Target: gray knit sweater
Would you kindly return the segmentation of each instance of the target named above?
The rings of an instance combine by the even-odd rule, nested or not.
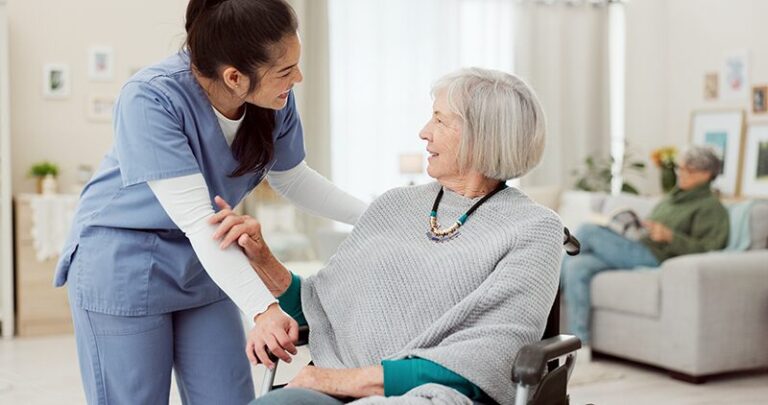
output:
[[[540,340],[558,285],[563,229],[558,216],[512,187],[502,190],[479,207],[459,230],[460,235],[452,240],[440,243],[428,240],[429,214],[440,184],[432,183],[427,185],[393,189],[374,201],[324,269],[302,282],[302,308],[311,329],[309,344],[314,363],[320,367],[347,368],[375,365],[384,359],[399,359],[413,356],[431,360],[459,374],[479,387],[497,402],[504,404],[514,401],[514,389],[510,379],[513,360],[520,347]],[[469,199],[446,189],[438,210],[438,219],[444,228],[449,226],[480,198]],[[432,401],[442,403],[465,403],[456,399],[458,392],[451,390],[444,398]],[[412,390],[421,404],[424,399],[419,388]]]

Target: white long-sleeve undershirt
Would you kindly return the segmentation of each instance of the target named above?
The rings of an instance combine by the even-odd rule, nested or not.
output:
[[[219,225],[210,224],[208,220],[214,213],[207,186],[201,173],[185,176],[147,182],[149,186],[170,218],[187,236],[200,262],[213,281],[230,297],[240,310],[252,320],[259,314],[265,311],[269,305],[277,301],[252,268],[246,256],[235,243],[222,251],[220,242],[213,239],[213,234]]]
[[[172,221],[185,233],[204,268],[214,282],[230,297],[240,310],[252,320],[276,300],[252,268],[247,258],[236,244],[222,250],[212,236],[219,225],[208,224],[208,220],[214,213],[207,186],[202,173],[186,176],[150,181],[148,185]],[[366,204],[339,189],[321,175],[310,168],[302,161],[299,165],[286,171],[268,173],[268,179],[276,191],[306,211],[353,225],[366,208]],[[230,120],[214,109],[226,142],[231,146],[238,128],[244,119],[244,115],[236,120]]]
[[[295,167],[286,171],[270,171],[267,176],[268,182],[277,192],[291,201],[294,205],[311,214],[321,216],[345,223],[354,225],[367,207],[365,203],[340,189],[302,161]]]
[[[312,169],[303,161],[291,169],[284,171],[270,171],[267,175],[267,179],[270,185],[281,195],[303,210],[311,214],[321,216],[345,223],[354,225],[367,207],[367,204],[340,189],[323,176]],[[233,120],[228,118],[214,108],[213,109],[227,143],[231,146],[235,138],[238,129],[245,117],[245,113],[237,119]]]

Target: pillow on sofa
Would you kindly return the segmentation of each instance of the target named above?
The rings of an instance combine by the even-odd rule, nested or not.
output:
[[[602,211],[602,206],[608,195],[602,193],[572,190],[562,191],[559,205],[558,212],[564,225],[572,231],[576,231],[580,225],[586,222],[591,222],[595,214]]]
[[[765,249],[768,244],[768,202],[760,200],[746,200],[742,201],[725,203],[725,207],[727,208],[730,222],[728,243],[725,250],[738,251]]]
[[[768,248],[768,201],[760,200],[755,203],[750,214],[750,235],[751,243],[748,249],[749,250],[763,249]]]

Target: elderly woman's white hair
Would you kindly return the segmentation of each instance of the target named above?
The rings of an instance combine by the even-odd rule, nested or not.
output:
[[[710,181],[714,180],[720,173],[722,165],[722,161],[718,155],[717,151],[712,147],[708,145],[693,145],[685,149],[682,154],[681,162],[693,169],[698,170],[705,171],[710,173]]]
[[[478,68],[466,68],[444,76],[435,83],[432,89],[433,97],[444,90],[447,98],[449,109],[462,119],[462,135],[459,151],[459,164],[462,169],[473,169],[490,178],[501,180],[517,178],[527,173],[540,162],[544,150],[546,129],[544,113],[533,90],[519,78],[501,71]]]

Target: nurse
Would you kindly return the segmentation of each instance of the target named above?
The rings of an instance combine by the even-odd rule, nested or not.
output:
[[[136,74],[124,85],[115,108],[114,144],[82,194],[69,240],[56,268],[55,285],[68,284],[82,378],[88,404],[167,404],[173,369],[184,404],[247,404],[254,396],[249,364],[243,350],[246,342],[238,308],[268,336],[267,344],[275,353],[287,359],[297,335],[297,323],[283,313],[238,246],[225,247],[212,236],[216,229],[213,204],[216,195],[237,203],[266,176],[277,191],[305,210],[347,223],[354,223],[366,205],[338,189],[304,164],[303,131],[291,88],[303,79],[299,67],[300,45],[295,14],[285,0],[190,0],[186,16],[187,41],[184,50]]]

